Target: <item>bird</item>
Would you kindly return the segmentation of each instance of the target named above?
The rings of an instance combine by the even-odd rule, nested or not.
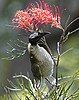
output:
[[[55,66],[55,62],[53,58],[52,59],[52,55],[51,51],[48,46],[45,40],[45,35],[50,34],[50,32],[36,32],[32,33],[29,37],[28,50],[30,56],[31,66],[31,70],[36,81],[37,80],[41,80],[41,78],[44,79],[48,77],[52,76],[54,67]]]

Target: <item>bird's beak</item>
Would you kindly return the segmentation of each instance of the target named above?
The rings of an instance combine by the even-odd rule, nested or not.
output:
[[[46,35],[51,34],[50,32],[42,32],[44,33],[40,33],[41,38],[42,37]]]

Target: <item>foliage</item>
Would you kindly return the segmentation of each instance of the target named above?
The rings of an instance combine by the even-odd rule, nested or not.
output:
[[[41,82],[39,87],[35,87],[36,84],[35,83],[33,84],[31,80],[27,77],[21,74],[19,75],[13,76],[14,79],[16,79],[16,84],[15,84],[11,81],[8,80],[8,81],[11,86],[12,87],[5,86],[4,88],[6,92],[6,95],[0,97],[0,100],[78,100],[79,98],[79,88],[78,88],[72,92],[69,91],[71,91],[74,84],[75,80],[77,80],[79,75],[79,71],[77,72],[72,76],[66,77],[64,77],[68,79],[64,81],[62,80],[65,78],[59,78],[59,85],[60,86],[56,87],[52,85],[50,89],[48,87],[46,84],[47,83]]]
[[[8,56],[1,59],[12,60],[14,60],[12,59],[18,58],[22,56],[26,53],[27,47],[27,43],[24,42],[18,38],[17,40],[13,41],[11,40],[7,43],[9,47],[8,48],[6,51],[8,51],[6,53],[7,55]],[[13,44],[13,45],[12,46],[12,44]]]

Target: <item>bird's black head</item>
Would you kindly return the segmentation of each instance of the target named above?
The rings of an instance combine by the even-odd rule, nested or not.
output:
[[[36,45],[40,39],[44,36],[51,33],[47,32],[43,32],[43,33],[36,32],[32,34],[29,36],[29,41],[32,45]]]

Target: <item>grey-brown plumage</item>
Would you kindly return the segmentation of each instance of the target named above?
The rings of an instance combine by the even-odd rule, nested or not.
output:
[[[31,69],[33,74],[35,78],[35,79],[39,79],[40,81],[41,77],[44,78],[51,76],[53,74],[54,62],[54,61],[51,56],[51,52],[49,48],[46,43],[44,36],[45,35],[50,33],[40,33],[34,32],[36,33],[31,34],[29,38],[28,50],[30,55],[31,65]]]

